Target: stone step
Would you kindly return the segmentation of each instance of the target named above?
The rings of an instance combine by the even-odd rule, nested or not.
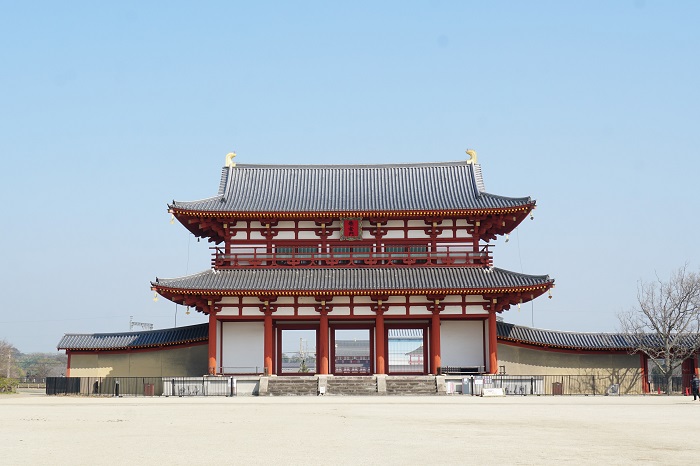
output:
[[[343,395],[350,396],[354,395],[358,396],[377,395],[377,385],[375,377],[333,377],[326,380],[326,394],[331,395]]]
[[[270,378],[268,382],[268,395],[273,396],[316,396],[318,393],[318,382],[316,378],[298,377],[290,377]]]
[[[413,377],[409,378],[397,377],[391,377],[386,379],[386,389],[387,395],[437,395],[437,385],[434,377]]]

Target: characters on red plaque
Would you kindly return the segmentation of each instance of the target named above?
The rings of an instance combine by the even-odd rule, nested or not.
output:
[[[362,238],[361,219],[357,218],[348,218],[344,219],[341,219],[342,225],[341,240],[358,240]]]

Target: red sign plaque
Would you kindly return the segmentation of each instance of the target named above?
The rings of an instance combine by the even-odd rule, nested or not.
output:
[[[341,220],[342,225],[341,236],[340,240],[358,240],[362,238],[361,219],[357,218],[346,218]]]

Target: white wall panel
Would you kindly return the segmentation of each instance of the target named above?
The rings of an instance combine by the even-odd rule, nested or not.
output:
[[[373,316],[376,314],[370,309],[372,308],[361,306],[359,306],[354,308],[354,315],[364,315]]]
[[[257,307],[244,307],[243,306],[241,315],[246,316],[254,316],[256,317],[265,315],[260,311],[261,310]]]
[[[392,230],[387,232],[387,234],[382,238],[387,239],[399,239],[404,238],[404,232],[400,230]]]
[[[481,321],[447,321],[442,321],[440,330],[441,362],[442,366],[483,366],[484,362],[484,344],[482,330],[483,326]]]
[[[226,372],[251,372],[256,368],[262,368],[264,363],[264,324],[261,322],[222,322],[222,353],[221,364]]]
[[[462,307],[457,305],[447,305],[441,312],[440,314],[443,315],[443,314],[448,315],[457,315],[462,314]]]

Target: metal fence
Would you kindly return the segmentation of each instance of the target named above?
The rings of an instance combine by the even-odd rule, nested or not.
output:
[[[615,376],[587,375],[475,375],[456,379],[450,376],[446,380],[448,384],[448,391],[470,395],[481,395],[484,388],[502,388],[505,395],[589,395],[593,396],[602,395],[618,395],[645,394],[642,378],[637,375]]]
[[[624,375],[484,375],[446,376],[446,388],[448,393],[461,393],[467,395],[481,395],[484,388],[502,388],[505,395],[589,395],[593,396],[612,395],[666,394],[668,388],[666,380],[660,377],[653,376],[645,383],[641,376],[637,374]],[[237,392],[236,378],[229,376],[206,376],[198,377],[46,377],[46,395],[123,396],[235,396]],[[691,394],[689,390],[691,375],[675,376],[671,379],[670,394]]]
[[[46,395],[120,396],[232,396],[236,395],[236,380],[232,377],[76,377],[48,377],[46,381]]]

